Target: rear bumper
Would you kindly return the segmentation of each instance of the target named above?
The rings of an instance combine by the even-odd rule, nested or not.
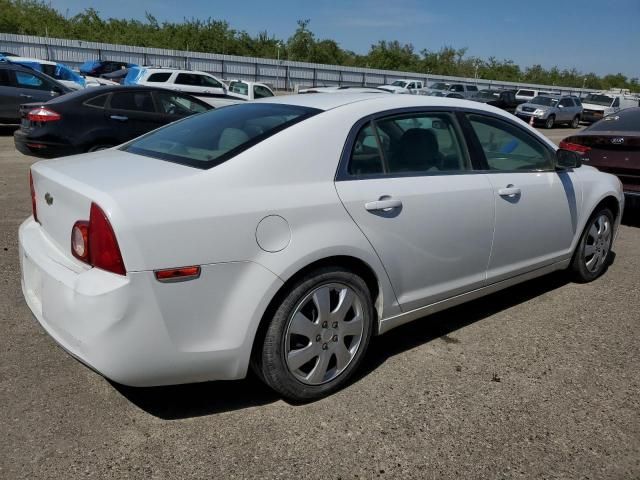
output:
[[[268,303],[282,283],[279,278],[261,266],[251,262],[234,262],[202,266],[202,276],[194,281],[164,284],[156,281],[152,272],[129,272],[125,277],[94,268],[89,268],[67,258],[48,238],[38,223],[31,217],[20,226],[19,235],[22,290],[26,301],[37,320],[50,336],[74,357],[109,379],[122,384],[134,386],[149,386],[242,378],[246,375],[256,328]]]
[[[14,131],[14,143],[17,150],[24,155],[35,156],[41,158],[53,158],[82,153],[82,150],[71,145],[60,142],[43,141],[33,138],[29,138],[28,134],[21,130]]]

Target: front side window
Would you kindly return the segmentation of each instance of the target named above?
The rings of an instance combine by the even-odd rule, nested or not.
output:
[[[347,170],[350,175],[395,174],[438,174],[469,169],[469,164],[465,153],[461,146],[460,137],[452,117],[445,113],[420,113],[381,119],[363,126],[356,138]]]
[[[519,90],[517,93],[517,95],[529,97],[533,97],[535,96],[534,91],[530,90]]]
[[[127,92],[123,92],[113,93],[110,104],[111,109],[148,112],[154,112],[155,110],[152,98],[150,92],[142,92],[131,91]]]
[[[16,70],[15,75],[17,86],[21,88],[25,88],[41,90],[52,90],[52,86],[42,78],[30,73],[18,71]]]
[[[0,86],[10,86],[12,85],[11,80],[9,73],[9,71],[5,69],[0,69]]]
[[[158,103],[160,112],[171,115],[187,116],[198,113],[202,113],[209,110],[202,105],[194,102],[190,99],[177,93],[167,92],[155,92],[154,94]]]
[[[471,114],[467,117],[478,139],[484,153],[489,170],[502,171],[538,171],[553,169],[553,157],[546,146],[515,125],[495,118]]]
[[[619,107],[620,105],[620,101],[619,97],[616,97],[612,105],[612,107]]]
[[[464,90],[464,89],[463,85],[453,85],[450,89],[451,91],[458,92],[463,92]]]
[[[210,168],[220,164],[269,137],[320,112],[320,110],[292,105],[261,103],[246,103],[238,105],[231,105],[173,123],[137,139],[121,148],[132,153],[204,169]]]

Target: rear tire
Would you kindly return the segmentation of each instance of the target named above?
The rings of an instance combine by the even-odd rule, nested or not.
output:
[[[545,122],[544,126],[545,126],[546,129],[552,129],[554,125],[555,120],[555,116],[554,115],[550,115]]]
[[[610,209],[603,207],[595,211],[589,219],[582,234],[571,263],[570,268],[574,281],[581,283],[585,283],[593,281],[605,272],[609,265],[610,259],[610,252],[613,239],[613,234],[614,216]]]
[[[579,128],[580,120],[580,116],[577,115],[572,121],[571,124],[571,128],[575,128],[573,129]]]
[[[364,280],[346,269],[336,266],[317,269],[305,275],[293,284],[276,310],[267,327],[261,345],[257,345],[254,367],[266,384],[283,396],[295,402],[307,402],[327,396],[344,386],[362,361],[369,344],[373,328],[374,310],[371,295]]]

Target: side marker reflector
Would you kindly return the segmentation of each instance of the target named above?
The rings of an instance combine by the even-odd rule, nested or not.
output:
[[[181,267],[159,270],[154,271],[155,278],[159,281],[165,283],[181,282],[196,279],[200,277],[201,270],[201,266],[189,266],[185,267]]]

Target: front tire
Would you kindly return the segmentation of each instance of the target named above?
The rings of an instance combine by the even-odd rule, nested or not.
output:
[[[613,239],[613,234],[614,216],[610,209],[606,208],[600,208],[591,216],[584,230],[574,254],[570,268],[575,281],[581,283],[585,283],[593,281],[605,272],[609,264],[609,255]]]
[[[259,376],[273,389],[288,399],[298,402],[312,401],[333,393],[345,384],[360,364],[370,342],[374,317],[371,295],[365,281],[357,275],[340,267],[324,267],[307,274],[294,283],[276,310],[266,330],[261,346],[258,350],[255,365]]]
[[[552,129],[554,125],[555,121],[555,117],[554,115],[550,115],[545,122],[545,124],[544,124],[546,129]]]

